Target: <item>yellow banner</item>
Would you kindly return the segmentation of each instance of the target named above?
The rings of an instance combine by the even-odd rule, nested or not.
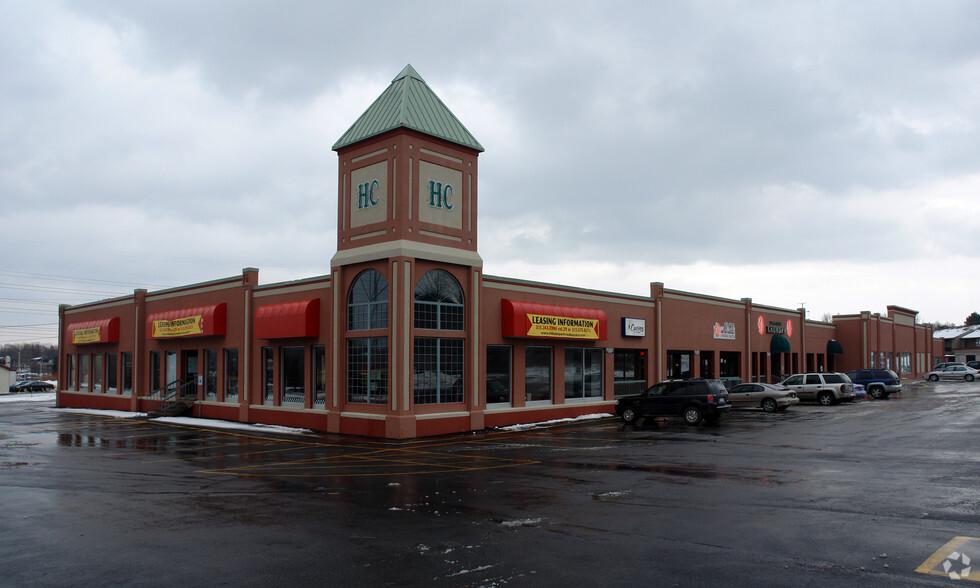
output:
[[[599,340],[597,329],[600,319],[577,318],[531,314],[526,314],[531,324],[528,329],[527,336],[542,337]]]
[[[177,337],[203,334],[203,319],[202,315],[197,315],[171,320],[156,320],[152,321],[152,332],[151,337],[156,338],[160,338]]]
[[[101,327],[91,327],[93,328],[75,329],[72,334],[72,344],[78,344],[95,343],[101,341]]]

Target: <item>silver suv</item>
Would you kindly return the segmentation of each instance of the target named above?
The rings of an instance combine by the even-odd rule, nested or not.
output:
[[[835,372],[826,373],[814,373],[794,374],[783,380],[780,384],[795,391],[801,401],[814,400],[825,406],[843,402],[849,402],[855,400],[854,385],[846,374]]]

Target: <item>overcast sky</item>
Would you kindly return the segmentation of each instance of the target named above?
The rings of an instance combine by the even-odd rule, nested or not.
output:
[[[0,343],[55,339],[58,306],[239,275],[243,267],[259,267],[262,284],[326,274],[336,247],[337,156],[330,147],[409,62],[487,150],[480,157],[480,249],[486,274],[643,295],[656,280],[671,288],[792,309],[804,304],[811,319],[866,310],[884,314],[890,303],[920,311],[919,321],[961,323],[980,303],[980,2],[957,2],[436,2],[58,1],[0,2]]]

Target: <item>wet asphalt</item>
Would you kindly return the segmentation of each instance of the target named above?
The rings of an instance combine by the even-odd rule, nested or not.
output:
[[[316,434],[289,434],[223,429],[72,412],[44,402],[0,403],[0,586],[592,586],[629,583],[656,586],[947,586],[980,582],[980,572],[961,580],[949,575],[968,568],[962,556],[979,558],[980,516],[980,383],[912,383],[893,399],[828,407],[800,405],[775,415],[756,410],[737,410],[715,426],[686,427],[680,420],[650,419],[628,426],[611,417],[590,421],[398,442]]]

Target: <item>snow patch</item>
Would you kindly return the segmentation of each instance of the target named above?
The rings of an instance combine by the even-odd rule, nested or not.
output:
[[[533,423],[529,423],[502,427],[498,427],[497,430],[506,431],[520,431],[548,425],[600,419],[612,417],[614,415],[607,413],[597,413],[593,414],[583,415],[572,418],[565,418]]]

